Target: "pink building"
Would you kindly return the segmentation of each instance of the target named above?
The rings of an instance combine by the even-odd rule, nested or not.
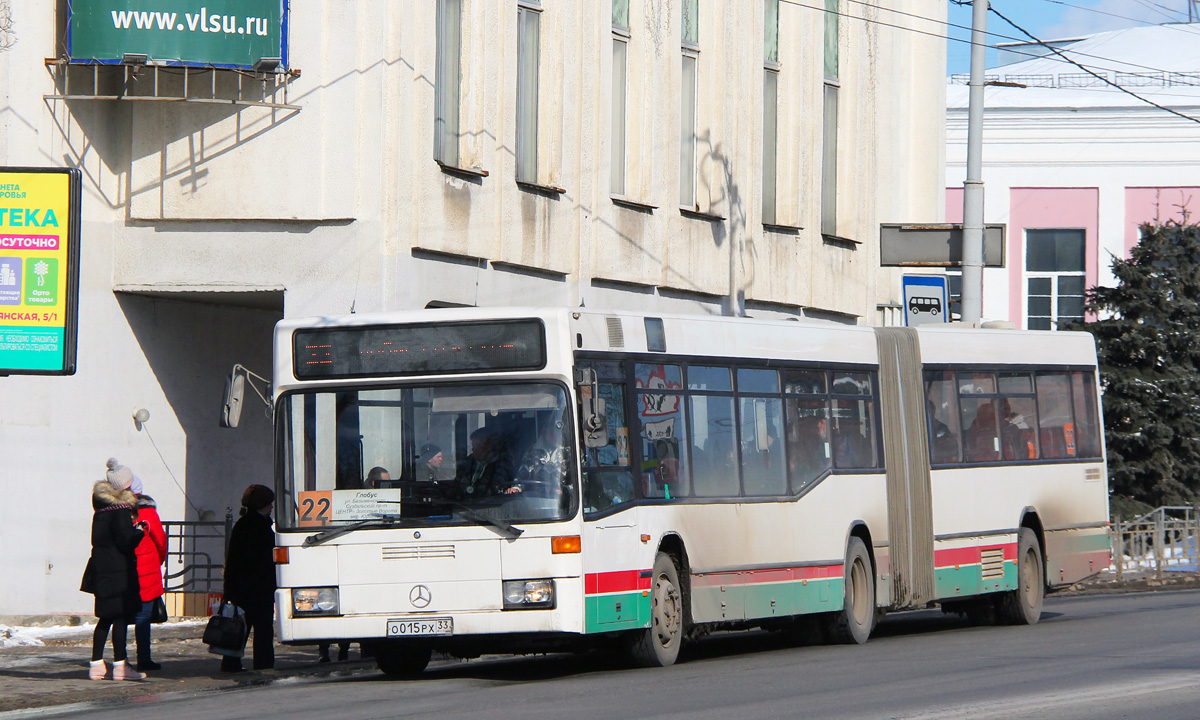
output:
[[[1116,282],[1109,271],[1112,256],[1127,256],[1142,223],[1200,219],[1200,24],[1169,24],[1100,33],[1053,43],[1078,66],[1048,52],[1039,46],[1016,44],[1002,46],[999,66],[988,70],[988,79],[1020,84],[1026,87],[991,87],[986,90],[983,165],[986,222],[1006,224],[1005,267],[984,270],[984,318],[1010,320],[1020,328],[1049,329],[1081,317],[1085,287]],[[965,77],[953,76],[947,91],[947,222],[962,222],[962,181],[965,176],[968,90]]]

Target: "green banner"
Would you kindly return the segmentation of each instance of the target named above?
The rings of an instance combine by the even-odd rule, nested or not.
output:
[[[149,60],[204,65],[251,67],[262,58],[285,58],[284,46],[287,0],[69,0],[68,53],[72,61],[119,61],[128,53],[147,55]]]

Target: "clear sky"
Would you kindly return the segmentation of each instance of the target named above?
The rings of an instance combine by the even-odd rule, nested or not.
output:
[[[1189,0],[991,0],[992,7],[1041,40],[1062,39],[1104,31],[1169,22],[1187,22]],[[949,1],[947,22],[963,28],[947,27],[947,33],[952,39],[948,41],[947,58],[948,74],[969,73],[971,45],[962,41],[969,40],[973,9],[970,4],[960,6]],[[987,25],[989,46],[1015,40],[1027,40],[1025,35],[989,11]],[[994,66],[996,57],[995,50],[988,50],[988,67]],[[1200,1],[1192,13],[1200,19]]]

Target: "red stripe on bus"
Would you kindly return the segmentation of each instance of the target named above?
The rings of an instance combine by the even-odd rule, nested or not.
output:
[[[650,588],[650,574],[639,570],[626,570],[609,572],[585,574],[585,595],[621,592],[631,592]]]
[[[960,565],[979,564],[981,560],[981,553],[985,551],[1003,549],[1005,561],[1011,561],[1016,560],[1017,546],[1015,542],[1009,544],[993,545],[936,550],[934,554],[935,567],[946,567]]]
[[[705,587],[721,585],[747,585],[777,582],[791,582],[816,579],[841,578],[844,572],[842,564],[821,566],[807,566],[737,570],[695,574],[691,577],[693,587]]]

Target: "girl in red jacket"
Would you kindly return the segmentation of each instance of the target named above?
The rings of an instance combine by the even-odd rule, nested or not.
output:
[[[142,481],[135,475],[130,488],[137,497],[137,515],[139,522],[146,522],[146,533],[136,549],[141,605],[135,617],[135,636],[137,651],[137,668],[139,672],[161,670],[161,665],[151,659],[151,616],[155,601],[164,594],[163,574],[161,568],[167,557],[167,539],[153,499],[143,493]]]

